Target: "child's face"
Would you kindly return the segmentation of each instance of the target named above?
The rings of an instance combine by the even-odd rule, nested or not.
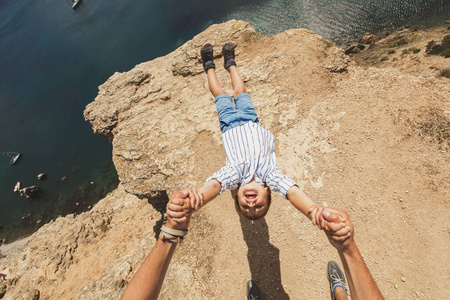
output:
[[[233,192],[237,197],[237,202],[239,209],[245,217],[252,219],[257,219],[266,214],[270,204],[268,200],[269,195],[271,191],[269,187],[259,184],[253,180],[245,185],[244,185],[233,191]]]

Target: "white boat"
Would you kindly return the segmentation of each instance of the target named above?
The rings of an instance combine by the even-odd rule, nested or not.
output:
[[[73,0],[72,8],[75,10],[77,6],[78,6],[81,1],[82,0]]]
[[[11,164],[15,164],[19,158],[21,154],[19,152],[18,154],[12,157],[11,160]]]
[[[10,163],[13,164],[15,164],[19,158],[21,154],[17,152],[10,152],[0,151],[0,152],[2,155],[6,155],[10,157],[11,157]]]

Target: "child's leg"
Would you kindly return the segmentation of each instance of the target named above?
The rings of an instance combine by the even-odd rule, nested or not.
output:
[[[247,92],[246,91],[245,85],[244,83],[236,67],[237,66],[230,66],[228,69],[231,79],[234,92],[233,95],[234,98],[238,96],[239,94]]]
[[[209,88],[215,99],[218,96],[222,94],[227,94],[221,86],[216,75],[214,67],[207,70],[207,72]]]
[[[214,57],[213,50],[213,46],[210,44],[205,44],[200,51],[203,67],[208,77],[208,82],[210,90],[214,97],[215,98],[220,95],[226,93],[221,86],[217,78],[215,71]]]
[[[240,94],[246,92],[245,86],[243,81],[236,67],[235,56],[235,49],[236,45],[232,43],[226,43],[222,48],[222,52],[224,60],[224,68],[229,71],[231,78],[233,89],[234,90],[233,97],[234,98]]]
[[[244,83],[237,70],[236,66],[230,66],[228,69],[230,73],[231,78],[234,91],[234,101],[236,109],[239,111],[242,121],[246,121],[259,122],[258,118],[257,113],[253,105],[249,94],[246,93],[246,89]]]

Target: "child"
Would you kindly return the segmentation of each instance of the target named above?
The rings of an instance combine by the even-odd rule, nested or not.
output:
[[[281,174],[277,167],[274,145],[274,137],[269,130],[260,125],[256,111],[245,88],[244,83],[237,70],[235,59],[235,44],[227,43],[222,48],[225,69],[230,73],[234,94],[234,106],[232,98],[223,90],[216,76],[212,44],[205,44],[200,51],[204,69],[207,74],[210,91],[214,96],[222,133],[222,137],[227,157],[226,165],[207,179],[204,186],[190,194],[191,206],[196,210],[207,203],[226,190],[230,189],[236,205],[236,209],[249,219],[254,220],[264,217],[268,211],[271,201],[271,192],[276,191],[291,202],[301,212],[313,219],[313,224],[324,222],[320,218],[322,207],[317,205],[308,212],[309,208],[314,204],[298,187],[288,176]]]

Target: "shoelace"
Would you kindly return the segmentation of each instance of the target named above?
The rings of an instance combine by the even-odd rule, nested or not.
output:
[[[257,296],[250,295],[248,299],[249,300],[259,300],[259,297]]]
[[[347,292],[348,289],[346,284],[344,280],[342,280],[344,279],[339,277],[334,274],[333,275],[332,273],[331,278],[333,282],[333,290],[336,285],[340,285],[340,286],[344,287],[345,292]]]

